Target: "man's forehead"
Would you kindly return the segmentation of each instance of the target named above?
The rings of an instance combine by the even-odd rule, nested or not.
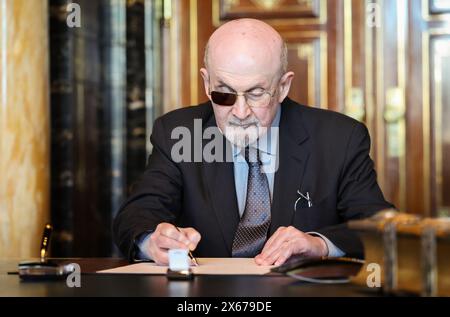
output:
[[[257,57],[250,52],[236,52],[230,51],[229,54],[222,54],[220,53],[214,56],[210,59],[210,63],[208,69],[213,75],[219,77],[224,80],[232,80],[237,79],[246,80],[255,78],[259,80],[264,79],[269,80],[279,72],[279,61],[273,57],[273,55],[263,53]]]
[[[225,86],[230,88],[237,89],[237,88],[246,90],[259,87],[264,88],[270,86],[274,78],[268,74],[245,75],[217,71],[219,72],[213,72],[211,78],[213,84],[217,86]]]

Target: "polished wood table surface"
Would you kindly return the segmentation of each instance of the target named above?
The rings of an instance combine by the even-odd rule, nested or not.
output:
[[[332,285],[320,285],[301,282],[283,275],[261,276],[225,276],[211,275],[195,276],[192,281],[169,281],[165,275],[101,274],[96,274],[95,271],[121,266],[129,264],[124,260],[112,258],[78,258],[74,259],[61,259],[57,260],[66,263],[76,263],[81,266],[81,288],[71,288],[67,286],[65,280],[53,281],[21,281],[18,275],[12,273],[17,271],[18,260],[11,259],[5,260],[0,260],[0,296],[35,296],[39,297],[68,296],[141,296],[164,297],[267,297],[318,296],[322,297],[335,296],[343,297],[354,296],[380,296],[380,292],[375,289],[348,284]]]

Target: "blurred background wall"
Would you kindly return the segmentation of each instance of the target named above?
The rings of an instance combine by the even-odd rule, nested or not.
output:
[[[0,0],[0,7],[0,204],[0,257],[24,257],[37,254],[40,237],[45,222],[49,220],[50,212],[49,178],[50,174],[49,155],[50,151],[49,92],[48,47],[48,6],[46,1],[8,0]]]
[[[51,219],[56,229],[52,245],[52,255],[108,256],[115,253],[111,233],[111,224],[115,214],[133,182],[144,169],[149,151],[148,142],[153,120],[159,115],[160,100],[160,16],[163,4],[159,1],[83,0],[74,2],[81,7],[81,27],[67,28],[67,6],[72,2],[65,0],[49,0],[50,79],[52,151],[51,160]]]
[[[50,219],[55,227],[52,256],[103,256],[118,255],[111,241],[111,222],[121,202],[144,167],[151,149],[148,141],[154,119],[167,111],[206,100],[199,71],[203,64],[203,50],[210,33],[227,20],[243,17],[263,19],[279,31],[288,43],[290,68],[296,75],[289,96],[307,105],[343,112],[365,123],[372,136],[372,156],[375,161],[379,182],[387,198],[401,210],[426,216],[450,216],[450,163],[450,114],[450,0],[73,0],[0,0],[0,169],[3,179],[0,183],[0,257],[36,255],[43,223]],[[68,8],[71,3],[79,4],[81,11],[81,28],[67,26]]]

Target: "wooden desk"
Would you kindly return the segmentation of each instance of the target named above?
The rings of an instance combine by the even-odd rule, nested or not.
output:
[[[7,272],[16,271],[18,260],[0,260],[0,296],[42,296],[46,297],[61,296],[120,296],[193,297],[201,296],[208,297],[267,297],[318,296],[322,297],[333,296],[345,297],[352,296],[380,296],[379,290],[347,284],[341,285],[322,285],[303,283],[284,276],[196,276],[193,281],[168,281],[165,276],[141,275],[95,274],[95,271],[124,265],[128,263],[121,259],[102,258],[62,259],[61,261],[69,263],[78,263],[81,268],[81,288],[70,288],[66,286],[65,280],[58,281],[22,282],[18,275],[8,275]]]

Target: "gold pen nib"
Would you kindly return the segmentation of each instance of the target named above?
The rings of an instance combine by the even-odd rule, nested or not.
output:
[[[190,250],[189,253],[189,255],[194,265],[194,266],[198,266],[199,265],[196,259],[192,254]]]

